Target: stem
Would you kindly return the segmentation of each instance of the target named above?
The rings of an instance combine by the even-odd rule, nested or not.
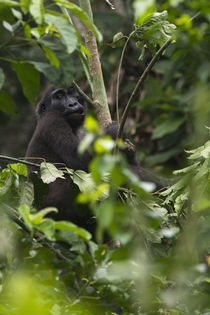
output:
[[[15,158],[7,156],[0,155],[0,160],[4,160],[13,162],[20,163],[30,166],[34,166],[38,168],[40,168],[40,164],[38,164],[26,161],[22,159]]]
[[[125,50],[130,39],[133,35],[136,32],[134,31],[132,32],[131,32],[126,41],[121,54],[119,66],[118,71],[117,77],[116,92],[116,110],[117,120],[118,124],[120,124],[119,113],[119,88],[120,74],[122,66],[123,58],[124,58]]]
[[[147,75],[150,71],[164,50],[168,47],[172,40],[171,37],[170,39],[166,41],[166,42],[156,53],[153,57],[148,65],[141,76],[140,77],[130,97],[123,113],[119,129],[118,133],[118,137],[121,138],[122,134],[126,119],[127,119],[128,113],[131,107],[132,103],[133,100],[138,90],[144,81]]]
[[[75,81],[73,81],[72,84],[74,87],[78,92],[87,102],[88,103],[93,107],[95,107],[95,103],[89,98],[87,94],[86,95]]]
[[[95,104],[96,114],[99,122],[102,127],[104,127],[111,123],[111,117],[108,105],[106,92],[105,89],[103,77],[99,55],[95,36],[88,28],[84,27],[84,36],[86,45],[91,55],[88,59],[89,66],[92,77],[92,85],[93,103]],[[91,6],[89,0],[80,0],[80,6],[91,18],[93,18]]]

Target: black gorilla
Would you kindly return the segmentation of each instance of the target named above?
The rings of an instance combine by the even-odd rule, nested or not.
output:
[[[65,90],[60,88],[58,89],[51,87],[45,94],[37,106],[37,116],[38,120],[36,128],[28,147],[26,155],[29,161],[36,163],[40,163],[44,160],[48,162],[65,165],[69,168],[76,170],[78,169],[88,171],[88,166],[92,158],[90,153],[86,152],[82,155],[78,155],[78,147],[85,133],[80,129],[83,125],[86,114],[86,108],[80,95],[72,88]],[[93,233],[95,228],[95,223],[90,212],[85,208],[81,211],[81,206],[77,207],[74,201],[75,197],[72,191],[73,185],[69,185],[71,181],[69,177],[65,180],[59,179],[49,185],[49,193],[43,197],[39,209],[50,206],[58,207],[59,212],[53,215],[54,219],[59,220],[69,220],[87,229]],[[133,146],[129,146],[124,152],[131,169],[138,175],[141,180],[146,181],[154,182],[157,188],[161,188],[167,184],[165,180],[160,179],[139,166]],[[118,125],[113,123],[104,129],[106,133],[115,139],[117,134]],[[36,169],[28,166],[29,174]]]
[[[84,132],[80,129],[83,125],[86,114],[86,108],[80,95],[72,88],[66,90],[59,88],[60,89],[52,88],[48,89],[37,106],[37,125],[34,133],[28,147],[26,155],[28,160],[35,163],[40,163],[44,160],[53,163],[59,163],[58,166],[62,167],[61,163],[69,168],[76,170],[78,169],[88,171],[88,166],[92,158],[90,153],[86,152],[82,155],[78,155],[78,146],[84,136]],[[95,224],[91,214],[86,207],[80,212],[81,206],[76,207],[74,200],[73,192],[70,192],[70,178],[65,180],[59,179],[49,185],[49,193],[43,199],[38,209],[50,206],[58,207],[59,212],[52,215],[55,220],[69,220],[93,232]],[[115,138],[117,131],[117,125],[114,123],[107,127],[105,132]],[[28,166],[29,174],[37,169]],[[43,158],[41,159],[32,159],[35,158]]]

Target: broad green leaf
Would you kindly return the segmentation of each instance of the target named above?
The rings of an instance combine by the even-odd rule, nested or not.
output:
[[[30,103],[34,103],[36,100],[39,91],[40,81],[40,76],[36,69],[35,70],[34,66],[28,63],[17,63],[13,62],[12,65],[12,69],[15,71],[22,86],[24,94],[29,101]]]
[[[55,16],[48,14],[46,14],[45,17],[45,22],[50,25],[54,27],[58,32],[60,35],[62,43],[66,46],[68,54],[69,53],[71,53],[76,49],[77,45],[77,38],[76,31],[72,24],[67,20],[61,17]]]
[[[15,117],[17,116],[17,112],[16,105],[14,101],[11,96],[4,91],[0,91],[0,110],[7,114]]]
[[[32,224],[37,225],[41,223],[45,215],[46,216],[48,213],[53,212],[58,212],[58,210],[56,208],[52,207],[48,207],[46,208],[41,210],[34,214],[30,214],[30,219]]]
[[[6,21],[11,24],[14,24],[15,23],[15,19],[12,13],[12,11],[10,7],[9,6],[5,6],[3,3],[2,5],[0,0],[0,20]]]
[[[154,131],[152,137],[152,139],[158,139],[177,130],[179,126],[183,124],[185,120],[185,117],[179,117],[175,118],[170,118],[166,120],[162,123],[157,126]]]
[[[52,163],[42,162],[40,168],[41,176],[41,180],[42,178],[43,182],[48,184],[55,181],[58,177],[59,178],[65,179],[64,173],[60,170],[57,169]]]
[[[53,78],[55,81],[59,79],[59,73],[55,67],[52,67],[50,64],[42,62],[31,62],[38,71],[41,72],[52,82],[51,79]]]
[[[26,165],[19,163],[15,164],[10,164],[11,169],[15,171],[18,175],[22,175],[26,177],[27,177],[27,169]]]
[[[4,73],[1,67],[0,69],[0,89],[1,89],[4,83],[5,79]]]
[[[73,182],[78,186],[81,192],[87,193],[93,191],[95,187],[95,185],[93,181],[92,177],[90,173],[87,173],[81,170],[76,170],[78,171],[74,171],[72,178]]]
[[[28,12],[30,3],[30,0],[20,0],[21,6],[21,8],[24,14],[26,14]]]
[[[10,0],[1,0],[0,3],[1,4],[13,7],[18,6],[16,7],[21,7],[21,4],[18,2]]]
[[[36,228],[43,233],[44,233],[48,240],[53,241],[55,241],[55,230],[54,221],[51,219],[47,219],[43,220],[39,225],[36,225]]]
[[[29,10],[30,12],[37,24],[42,24],[44,19],[44,11],[43,0],[32,0],[30,1]]]
[[[111,47],[114,48],[120,47],[124,46],[126,40],[126,36],[121,32],[120,32],[116,34],[115,34],[113,38],[113,40],[111,44]]]
[[[150,18],[155,11],[155,0],[134,0],[133,4],[135,19],[138,24],[141,25]]]
[[[61,5],[67,8],[82,21],[85,26],[91,31],[92,31],[100,43],[102,40],[102,36],[101,34],[97,28],[93,23],[91,19],[86,12],[85,12],[78,6],[70,2],[59,0],[54,0],[56,3]]]
[[[53,53],[51,49],[44,45],[42,45],[42,49],[44,50],[46,56],[49,60],[52,66],[56,66],[54,67],[59,68],[60,64],[59,60],[57,58],[54,53]]]
[[[11,9],[14,16],[15,17],[19,20],[22,20],[23,16],[22,13],[17,10],[12,8],[13,9]]]
[[[91,234],[87,231],[85,229],[81,228],[74,224],[70,222],[66,221],[57,221],[59,222],[55,222],[55,229],[61,230],[64,231],[70,231],[74,232],[80,236],[84,239],[88,241],[89,240],[92,238]]]
[[[19,195],[20,197],[19,202],[20,206],[22,205],[26,205],[30,207],[32,205],[34,198],[34,187],[32,183],[24,180],[20,180],[20,184]]]
[[[10,187],[12,183],[12,177],[13,177],[12,173],[9,173],[9,174],[5,181],[3,186],[0,187],[0,196],[4,196],[2,195],[6,194]]]
[[[27,205],[21,205],[18,207],[18,211],[23,219],[25,224],[30,231],[33,229],[33,225],[31,223],[29,218],[30,212],[30,207]]]

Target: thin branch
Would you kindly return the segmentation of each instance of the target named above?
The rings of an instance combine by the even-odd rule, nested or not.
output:
[[[34,166],[38,168],[40,168],[40,164],[38,164],[26,161],[24,159],[20,159],[7,156],[0,155],[0,160],[5,160],[10,162],[11,160],[11,162],[20,163],[30,166]]]
[[[81,88],[79,87],[75,81],[73,81],[72,84],[74,87],[83,98],[84,98],[86,102],[90,104],[93,108],[95,107],[95,103],[89,98],[87,94],[83,92]]]
[[[136,32],[134,31],[132,32],[131,32],[126,41],[121,54],[119,65],[117,77],[116,92],[116,112],[117,120],[118,124],[120,124],[119,113],[119,88],[120,76],[122,65],[123,60],[125,52],[125,50],[130,39],[133,35]]]
[[[170,39],[166,41],[166,42],[156,53],[153,57],[148,65],[141,76],[140,77],[130,97],[123,113],[119,129],[118,134],[119,139],[122,135],[122,134],[126,119],[127,119],[128,113],[131,107],[132,103],[133,100],[138,90],[144,81],[148,73],[149,73],[153,66],[159,58],[164,50],[168,47],[172,40],[170,37]]]

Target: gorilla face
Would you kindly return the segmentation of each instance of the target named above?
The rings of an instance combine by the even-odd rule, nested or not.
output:
[[[37,111],[39,116],[43,116],[47,111],[56,111],[61,112],[63,116],[73,128],[79,127],[83,124],[86,114],[86,107],[81,96],[72,88],[65,90],[61,88],[56,89],[51,87],[44,96],[38,106],[38,111]]]

